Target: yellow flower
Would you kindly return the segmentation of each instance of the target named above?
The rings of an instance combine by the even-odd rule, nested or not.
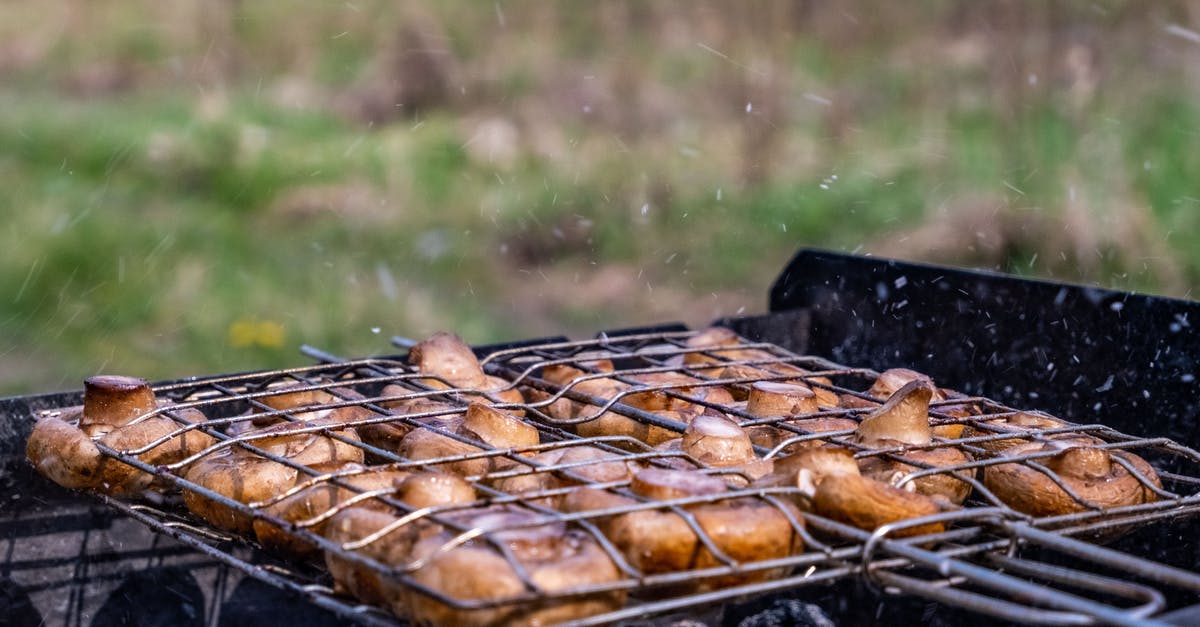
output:
[[[227,335],[229,344],[235,347],[242,348],[256,345],[269,348],[277,348],[283,345],[285,337],[285,331],[283,325],[276,321],[241,318],[230,323]]]

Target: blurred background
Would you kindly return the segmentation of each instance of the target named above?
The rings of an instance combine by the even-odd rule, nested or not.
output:
[[[392,352],[387,337],[453,330],[476,343],[678,320],[701,325],[721,315],[764,312],[768,285],[798,247],[810,246],[983,268],[1195,299],[1200,267],[1200,2],[674,2],[396,1],[246,2],[239,0],[4,0],[0,13],[0,394],[76,388],[83,377],[102,371],[157,379],[307,363],[295,350],[303,342],[353,357]]]

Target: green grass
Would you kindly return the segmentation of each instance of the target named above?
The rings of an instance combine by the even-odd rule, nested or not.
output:
[[[537,9],[504,5],[511,27],[497,29],[491,13],[450,21],[432,44],[459,60],[456,79],[469,88],[443,107],[371,126],[326,108],[288,108],[270,95],[276,70],[288,62],[290,37],[324,41],[290,70],[331,101],[369,83],[398,15],[385,11],[376,19],[342,8],[295,16],[269,7],[248,7],[235,29],[243,50],[237,72],[217,89],[161,78],[171,54],[198,65],[200,40],[172,42],[165,28],[98,23],[96,39],[70,38],[47,52],[45,66],[11,73],[0,98],[0,394],[73,386],[92,372],[123,372],[154,378],[291,365],[302,362],[294,348],[305,341],[349,356],[390,352],[387,337],[453,329],[477,343],[666,319],[705,321],[711,296],[761,309],[769,282],[800,245],[863,251],[960,210],[974,197],[1011,215],[1045,216],[1052,229],[1015,238],[989,264],[996,269],[1181,295],[1200,279],[1200,109],[1185,85],[1159,79],[1074,104],[1050,88],[1010,101],[995,99],[986,66],[949,69],[888,56],[906,37],[861,42],[846,55],[826,40],[779,38],[781,111],[776,120],[741,113],[755,79],[752,42],[666,45],[636,20],[663,19],[648,8],[634,8],[632,21],[603,35],[624,45],[619,56],[585,36],[595,22],[581,4],[579,15],[557,15],[551,40],[534,41],[516,25]],[[152,74],[143,86],[72,98],[59,79],[91,55],[114,59]],[[603,109],[580,113],[591,80],[599,83],[621,63],[658,114]],[[494,164],[471,150],[477,122],[492,116],[510,121],[519,139],[514,160]],[[768,123],[775,139],[762,180],[744,181],[747,128]],[[631,294],[598,302],[584,294],[600,269],[611,269]],[[971,233],[958,233],[964,244],[944,262],[976,261]],[[1083,207],[1085,237],[1066,228],[1071,203]],[[644,294],[658,289],[679,302],[664,315]],[[494,64],[481,61],[496,51],[482,33],[496,37],[507,56]],[[810,99],[811,93],[830,97],[834,108]],[[608,107],[638,106],[617,97]]]
[[[450,118],[433,117],[419,127],[370,133],[326,115],[270,110],[248,95],[233,97],[223,117],[198,121],[185,103],[166,96],[82,106],[8,95],[0,131],[0,179],[16,208],[0,235],[0,293],[8,295],[0,321],[6,351],[38,355],[67,383],[98,370],[124,370],[155,377],[296,364],[295,346],[305,341],[354,355],[388,351],[386,335],[453,327],[478,341],[547,332],[508,318],[500,304],[508,289],[528,276],[497,254],[506,242],[548,237],[543,264],[642,263],[650,281],[686,284],[700,292],[765,283],[798,245],[854,249],[866,238],[920,220],[934,192],[1010,182],[1030,205],[1054,206],[1062,200],[1061,168],[1074,160],[1079,132],[1049,108],[1032,111],[1018,136],[1001,139],[1014,128],[986,111],[965,111],[950,118],[946,156],[935,169],[904,165],[882,175],[855,168],[852,156],[830,168],[839,178],[783,179],[748,189],[729,183],[673,191],[670,207],[654,207],[643,219],[629,203],[631,165],[608,161],[582,179],[568,179],[554,162],[530,160],[505,173],[470,160]],[[1200,115],[1189,101],[1166,99],[1141,124],[1122,125],[1127,162],[1162,164],[1148,169],[1136,167],[1134,183],[1164,222],[1177,231],[1197,228],[1193,182],[1200,179],[1200,162],[1189,148]],[[285,210],[277,201],[297,189],[346,182],[358,180],[387,204],[365,215]],[[577,216],[593,221],[587,246],[557,249],[546,232]],[[0,386],[14,392],[40,382],[37,372],[10,374]],[[595,319],[567,305],[559,314],[567,327]],[[1182,250],[1190,277],[1198,276],[1200,254]],[[478,209],[479,197],[494,195],[495,214]],[[677,164],[665,163],[656,175],[669,176]],[[899,151],[909,138],[901,133],[892,149]]]

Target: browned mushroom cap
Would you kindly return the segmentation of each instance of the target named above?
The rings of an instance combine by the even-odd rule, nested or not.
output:
[[[816,395],[819,406],[823,408],[840,408],[839,395],[835,392],[822,386],[833,386],[832,382],[828,377],[820,376],[807,376],[802,380]]]
[[[698,386],[691,389],[688,397],[698,402],[691,406],[690,408],[700,414],[707,405],[719,405],[724,406],[733,404],[737,401],[732,394],[727,388],[719,386]]]
[[[503,379],[486,374],[470,347],[460,338],[454,334],[438,332],[410,349],[409,362],[417,366],[419,373],[434,376],[438,379],[422,379],[422,383],[436,389],[454,387],[488,393],[501,403],[520,403],[524,400],[520,391],[509,387],[509,383]]]
[[[324,529],[325,538],[344,546],[349,543],[366,542],[362,547],[346,549],[376,560],[387,566],[402,567],[411,562],[413,545],[423,538],[441,532],[441,526],[422,516],[401,526],[396,511],[379,511],[357,506],[348,508],[334,515]],[[393,604],[409,591],[407,587],[380,574],[378,570],[344,558],[334,551],[327,551],[325,557],[326,564],[338,587],[366,602],[381,605]],[[421,508],[469,504],[477,499],[474,489],[457,477],[440,473],[419,472],[394,481],[396,485],[396,498],[414,508]]]
[[[299,413],[291,412],[294,418],[307,421],[328,419],[332,423],[347,423],[374,416],[375,412],[358,405],[349,405],[342,407],[328,408],[323,405],[344,403],[348,401],[365,400],[362,395],[349,388],[335,388],[330,390],[318,389],[302,389],[287,391],[258,399],[263,403],[275,410],[307,410]]]
[[[300,523],[314,534],[323,535],[328,521],[320,517],[332,515],[331,508],[367,492],[391,491],[395,483],[409,476],[409,472],[387,467],[365,467],[359,464],[349,463],[335,466],[330,471],[345,488],[326,477],[314,478],[306,474],[298,474],[294,488],[302,486],[300,490],[263,508],[265,513],[287,522]],[[263,547],[274,552],[301,558],[313,556],[319,551],[316,545],[266,520],[256,519],[253,523],[254,533]],[[376,499],[361,499],[354,506],[379,511],[388,511],[392,507]]]
[[[466,412],[466,416],[447,419],[440,425],[416,429],[403,437],[398,447],[399,454],[413,460],[437,460],[441,458],[454,458],[487,450],[479,446],[450,437],[447,431],[484,443],[491,449],[521,448],[537,445],[540,436],[535,428],[516,417],[481,403],[471,403]],[[490,471],[508,467],[515,463],[501,454],[434,462],[439,469],[465,476],[482,476]]]
[[[27,442],[26,455],[39,473],[64,487],[75,489],[93,488],[102,481],[102,470],[105,460],[94,442],[77,426],[69,423],[56,416],[48,416],[37,421]],[[150,485],[148,479],[141,488]]]
[[[363,441],[373,446],[390,451],[396,451],[402,438],[415,429],[413,422],[439,427],[444,426],[452,420],[456,422],[449,428],[456,428],[461,416],[461,407],[447,402],[423,397],[385,401],[380,404],[398,415],[433,413],[436,415],[415,418],[411,421],[398,419],[393,421],[358,425],[356,429]],[[385,398],[412,394],[412,390],[390,383],[381,393]]]
[[[506,477],[497,481],[494,487],[509,494],[525,494],[581,484],[585,482],[604,483],[626,481],[642,467],[636,462],[624,460],[617,455],[592,446],[581,445],[554,449],[537,454],[531,459],[539,466],[573,465],[566,472],[548,471],[543,470]],[[557,507],[563,497],[559,495],[535,499],[538,504],[550,507]]]
[[[941,401],[940,394],[934,386],[933,380],[928,376],[910,369],[900,368],[892,368],[881,373],[869,390],[869,394],[878,398],[888,398],[894,394],[910,382],[919,381],[926,383],[933,393],[933,398]]]
[[[611,560],[591,536],[558,523],[536,524],[545,519],[526,511],[492,509],[469,518],[458,517],[504,544],[516,565],[489,544],[480,542],[445,549],[454,534],[445,532],[422,539],[413,546],[413,558],[428,561],[412,575],[418,583],[449,597],[462,601],[498,600],[523,594],[527,589],[516,573],[517,563],[525,571],[539,592],[550,595],[616,580],[621,575]],[[414,623],[440,625],[533,625],[554,624],[615,610],[624,603],[624,592],[614,591],[540,601],[502,604],[492,608],[472,610],[457,609],[415,591],[391,602],[394,611],[409,611]]]
[[[944,398],[941,393],[935,386],[933,380],[928,376],[910,369],[902,368],[894,368],[882,372],[867,391],[867,394],[877,399],[886,399],[892,396],[904,386],[914,381],[924,382],[931,390],[931,400],[943,400]],[[866,408],[875,407],[878,403],[847,394],[841,397],[841,406],[851,408]]]
[[[396,514],[357,507],[350,507],[335,514],[325,528],[325,538],[342,545],[344,551],[350,551],[375,560],[385,566],[403,567],[411,561],[413,545],[422,538],[439,533],[441,527],[423,519],[401,526]],[[385,576],[377,569],[343,557],[334,551],[325,551],[326,565],[338,589],[349,593],[367,603],[388,606],[408,593],[408,587],[393,579]],[[363,546],[350,549],[345,546],[366,541]]]
[[[1043,430],[1067,426],[1066,422],[1040,412],[1033,412],[1021,411],[1010,416],[981,422],[979,426],[969,426],[964,433],[969,437],[988,436],[998,435],[1002,433],[1012,433],[1019,436],[1025,434],[1033,435]],[[995,453],[1017,445],[1027,444],[1030,440],[1020,437],[983,441],[975,443],[975,445]]]
[[[647,468],[636,474],[631,481],[630,488],[635,494],[657,500],[665,500],[724,493],[729,489],[719,478],[694,472],[671,470],[656,468]]]
[[[851,452],[842,448],[823,447],[806,449],[776,461],[776,473],[763,480],[766,485],[795,485],[807,499],[807,503],[801,502],[818,515],[868,531],[873,531],[881,526],[913,518],[935,514],[940,510],[934,500],[929,497],[862,476]],[[894,532],[892,537],[905,537],[944,531],[943,523],[928,523]]]
[[[546,381],[569,391],[592,396],[600,402],[613,398],[630,386],[609,378],[585,378],[595,376],[578,368],[563,364],[554,364],[543,367],[542,376]],[[572,428],[585,437],[593,437],[599,435],[628,435],[635,438],[640,424],[628,418],[611,412],[606,412],[595,420],[574,424]],[[547,411],[552,417],[563,420],[569,420],[597,414],[600,406],[570,400],[563,395],[548,406]]]
[[[471,444],[463,442],[431,428],[419,428],[404,436],[397,450],[401,456],[413,460],[429,460],[432,466],[440,470],[464,476],[482,476],[487,473],[491,465],[488,457],[484,456],[461,459],[457,459],[464,455],[481,452],[483,449]],[[452,458],[445,461],[439,461],[444,458]]]
[[[471,403],[467,410],[460,432],[466,435],[474,437],[496,448],[523,448],[537,445],[540,440],[539,433],[535,427],[514,416],[480,403]]]
[[[226,449],[207,456],[191,465],[185,475],[185,480],[244,504],[266,501],[276,495],[281,494],[295,485],[299,471],[286,465],[261,458],[255,458]],[[183,490],[183,501],[191,512],[218,528],[248,535],[253,531],[252,517],[191,490]]]
[[[944,401],[952,396],[962,398],[961,394],[935,387],[932,380],[928,376],[909,369],[895,368],[881,373],[867,393],[876,398],[888,398],[906,384],[913,381],[921,381],[929,384],[932,390],[931,401]],[[960,404],[941,404],[935,409],[938,413],[961,418],[978,412],[978,407],[972,404]],[[961,422],[933,425],[933,433],[939,437],[954,439],[962,437],[964,427]],[[877,402],[848,394],[840,396],[840,406],[847,408],[872,408],[878,406]]]
[[[933,437],[928,417],[929,404],[933,390],[927,383],[917,380],[907,384],[890,396],[886,403],[875,410],[862,420],[855,435],[861,444],[872,447],[892,446],[897,443],[916,444],[928,444]]]
[[[856,433],[858,443],[871,448],[883,448],[908,445],[923,445],[932,442],[932,429],[929,424],[928,409],[933,390],[927,382],[917,379],[906,384],[860,423]],[[970,484],[949,474],[932,474],[915,479],[915,489],[919,493],[956,504],[963,503],[970,491]],[[860,461],[863,475],[892,484],[900,483],[906,476],[919,470],[913,466],[881,457],[870,457]],[[969,457],[958,448],[940,447],[936,448],[910,450],[903,453],[903,457],[937,467],[953,466],[969,462]],[[965,469],[957,471],[968,476],[974,476],[974,469]]]
[[[469,346],[458,336],[447,332],[438,332],[411,348],[409,355],[409,362],[417,366],[419,372],[441,378],[448,384],[465,387],[474,387],[483,383],[485,375],[475,355]]]
[[[740,339],[735,332],[726,327],[712,326],[698,332],[686,341],[686,346],[690,348],[714,348],[740,345]]]
[[[1007,457],[1058,451],[1053,456],[1035,460],[1058,476],[1079,498],[1102,508],[1108,509],[1157,501],[1157,495],[1113,458],[1122,458],[1155,486],[1161,488],[1161,482],[1153,468],[1142,458],[1131,453],[1094,447],[1092,439],[1067,440],[1025,443],[1008,448],[1002,454]],[[1075,500],[1046,474],[1020,462],[986,466],[983,475],[985,486],[1009,506],[1018,511],[1037,517],[1053,516],[1087,511],[1090,507]]]
[[[338,423],[351,423],[370,418],[376,415],[373,411],[359,405],[350,405],[339,407],[326,407],[326,405],[343,403],[347,401],[363,399],[362,395],[348,388],[337,388],[333,390],[315,389],[303,384],[299,384],[280,389],[277,393],[256,399],[272,410],[289,412],[292,419],[302,421],[326,420]],[[273,425],[292,421],[280,415],[259,415],[264,411],[256,409],[249,419],[231,423],[226,430],[231,435],[238,435]]]
[[[243,436],[247,444],[272,455],[288,459],[292,464],[276,462],[246,448],[235,445],[199,459],[190,466],[184,476],[187,480],[231,499],[247,505],[266,502],[295,486],[301,474],[296,466],[301,465],[319,469],[334,469],[346,463],[363,463],[363,451],[352,443],[358,440],[352,429],[334,430],[345,442],[318,431],[306,432],[300,430],[321,426],[338,427],[327,420],[279,424]],[[190,511],[219,528],[246,534],[252,531],[252,519],[241,512],[191,490],[184,490],[184,502]]]
[[[802,546],[784,511],[766,501],[752,498],[716,500],[685,507],[704,532],[722,552],[741,563],[780,558],[800,551]],[[648,574],[709,567],[723,564],[703,544],[681,516],[665,510],[639,510],[599,520],[601,528],[630,564]],[[649,468],[637,473],[631,483],[631,490],[638,495],[655,501],[707,495],[717,499],[729,488],[720,479],[695,472]],[[614,508],[634,503],[633,499],[601,490],[579,490],[567,496],[562,509],[569,511],[590,511]],[[760,581],[779,575],[779,570],[761,570],[690,582],[683,587],[688,591],[699,591]]]
[[[195,409],[172,408],[169,402],[157,402],[146,381],[129,377],[95,376],[85,381],[84,405],[41,418],[34,426],[27,444],[27,457],[43,475],[65,487],[94,489],[112,495],[135,495],[150,487],[155,477],[120,461],[100,454],[98,443],[120,452],[132,451],[153,445],[150,449],[135,456],[141,461],[153,466],[176,463],[212,444],[212,438],[200,430],[188,429],[188,425],[205,421],[205,416]],[[168,411],[171,417],[164,414],[150,415],[157,407]]]
[[[563,420],[592,419],[573,423],[567,425],[582,437],[625,436],[653,445],[673,437],[678,437],[677,433],[639,421],[613,411],[601,411],[604,402],[617,396],[632,386],[607,378],[581,379],[591,375],[571,366],[555,365],[543,367],[543,376],[546,380],[569,390],[593,396],[600,405],[578,402],[561,397],[548,406],[547,411],[553,418]],[[679,402],[680,409],[688,411],[662,410],[653,412],[667,418],[686,422],[698,406],[678,399],[670,399]],[[619,399],[624,404],[639,394],[630,394]],[[629,443],[613,442],[617,446],[631,448]],[[654,396],[655,392],[638,393]],[[644,397],[642,402],[651,402],[648,397]],[[658,405],[670,404],[664,401]]]
[[[695,459],[685,450],[683,438],[677,438],[655,445],[655,450],[665,454],[661,457],[656,458],[655,466],[678,470],[691,471],[706,467],[723,468],[729,471],[718,475],[725,483],[735,488],[744,488],[751,482],[772,472],[775,462],[771,459],[763,459],[753,456],[741,463],[722,466]]]
[[[694,406],[680,396],[687,396],[693,394],[690,385],[700,381],[696,379],[676,372],[655,372],[629,376],[640,385],[657,389],[630,393],[621,398],[622,403],[647,411],[682,410]]]
[[[362,448],[353,443],[361,441],[353,428],[340,428],[342,423],[326,418],[310,421],[279,424],[244,435],[243,441],[269,454],[287,458],[296,464],[307,465],[338,463],[362,463],[364,456]],[[258,453],[239,447],[234,447],[239,454],[259,457]],[[319,427],[327,427],[327,431],[313,430]]]

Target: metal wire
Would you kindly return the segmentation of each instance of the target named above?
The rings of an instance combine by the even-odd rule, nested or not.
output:
[[[624,607],[579,620],[579,624],[598,624],[744,596],[860,576],[877,585],[1003,617],[1072,624],[1137,622],[1162,609],[1161,594],[1143,584],[1111,581],[1075,571],[1032,584],[1019,551],[1030,543],[1165,586],[1200,592],[1200,576],[1127,556],[1069,537],[1137,526],[1200,512],[1200,453],[1166,439],[1136,437],[1097,424],[1071,424],[1038,430],[1003,425],[1017,411],[980,396],[934,401],[930,413],[933,426],[963,425],[961,437],[936,437],[926,444],[871,448],[856,441],[853,430],[813,433],[795,421],[826,416],[858,421],[887,400],[865,393],[879,373],[736,338],[730,345],[704,345],[698,333],[681,331],[534,344],[492,352],[478,360],[483,373],[499,380],[466,388],[434,372],[422,372],[401,358],[343,360],[312,348],[305,351],[327,363],[306,367],[205,378],[156,387],[156,394],[174,402],[137,419],[168,418],[179,428],[140,447],[120,451],[100,446],[101,452],[154,475],[163,489],[195,494],[247,518],[275,528],[415,594],[462,611],[544,605],[607,594],[630,594]],[[682,435],[691,420],[678,410],[719,412],[745,427],[769,427],[786,436],[772,447],[755,446],[758,457],[775,459],[796,446],[823,440],[851,450],[858,460],[885,459],[909,467],[900,487],[928,477],[950,476],[971,486],[970,499],[936,514],[866,532],[805,510],[806,496],[798,486],[759,487],[745,469],[710,467],[685,452],[665,450],[630,434],[579,435],[580,425],[611,416],[666,434]],[[1002,440],[1049,443],[1065,436],[1096,436],[1118,465],[1157,501],[1107,509],[1082,497],[1048,462],[1059,450],[1006,455],[984,448]],[[581,586],[550,590],[536,583],[529,560],[520,558],[506,537],[549,525],[577,530],[615,565],[620,576]],[[468,545],[489,547],[509,565],[524,591],[499,598],[459,598],[420,583],[413,573]],[[641,566],[610,536],[613,523],[649,513],[683,523],[703,560],[662,572]],[[804,551],[739,560],[696,513],[738,507],[781,518]],[[296,481],[257,502],[243,502],[189,480],[188,470],[225,454],[295,470]],[[354,479],[379,470],[414,472],[475,467],[465,478],[478,495],[473,502],[414,508],[392,488],[363,489]],[[1043,475],[1079,506],[1080,511],[1037,519],[1013,510],[978,474],[1001,465],[1015,465]],[[659,500],[640,495],[627,479],[600,482],[590,473],[597,464],[689,469],[728,481],[724,492]],[[749,415],[744,401],[752,384],[765,381],[796,382],[855,401],[850,407],[824,406],[812,413],[771,416]],[[230,537],[192,516],[183,524],[166,512],[106,497],[107,502],[159,531],[205,548],[203,552],[244,569],[255,569],[220,548]],[[252,424],[290,423],[287,433],[358,449],[371,468],[313,468],[270,446],[280,434],[243,428]],[[536,428],[538,444],[498,445],[460,425],[470,402],[482,400]],[[392,513],[394,522],[344,545],[321,536],[320,527],[342,512],[361,505]],[[374,426],[432,434],[455,447],[456,453],[416,460],[363,435]],[[311,581],[296,584],[285,571],[255,575],[353,619],[376,623],[387,620]],[[383,548],[414,529],[444,534],[443,545],[418,560],[388,561]],[[168,465],[150,466],[140,457],[193,432],[209,435],[212,444]],[[330,492],[328,507],[297,519],[281,516],[276,506],[323,489]],[[584,490],[608,493],[610,507],[564,512],[554,506]],[[914,452],[949,448],[968,453],[961,463],[938,467],[914,457]],[[526,513],[511,524],[478,527],[473,515],[498,508]],[[1162,488],[1123,456],[1152,453],[1161,468]],[[284,394],[318,394],[320,403],[279,409],[267,402]],[[601,452],[593,459],[561,462],[547,455],[583,447]],[[942,531],[899,539],[894,532],[932,524]],[[549,367],[573,367],[578,374],[563,382],[547,375]],[[720,388],[739,401],[710,400],[703,392]],[[188,424],[183,409],[201,410],[208,420]],[[1140,601],[1135,608],[1110,606],[1109,596]],[[512,492],[514,480],[536,480],[531,490]],[[1096,584],[1093,595],[1079,596],[1080,582]],[[311,421],[314,412],[333,412],[334,420]],[[514,390],[524,394],[521,403],[503,398]],[[673,410],[646,407],[649,397]],[[968,406],[967,416],[945,413]],[[408,413],[409,403],[427,403]]]

